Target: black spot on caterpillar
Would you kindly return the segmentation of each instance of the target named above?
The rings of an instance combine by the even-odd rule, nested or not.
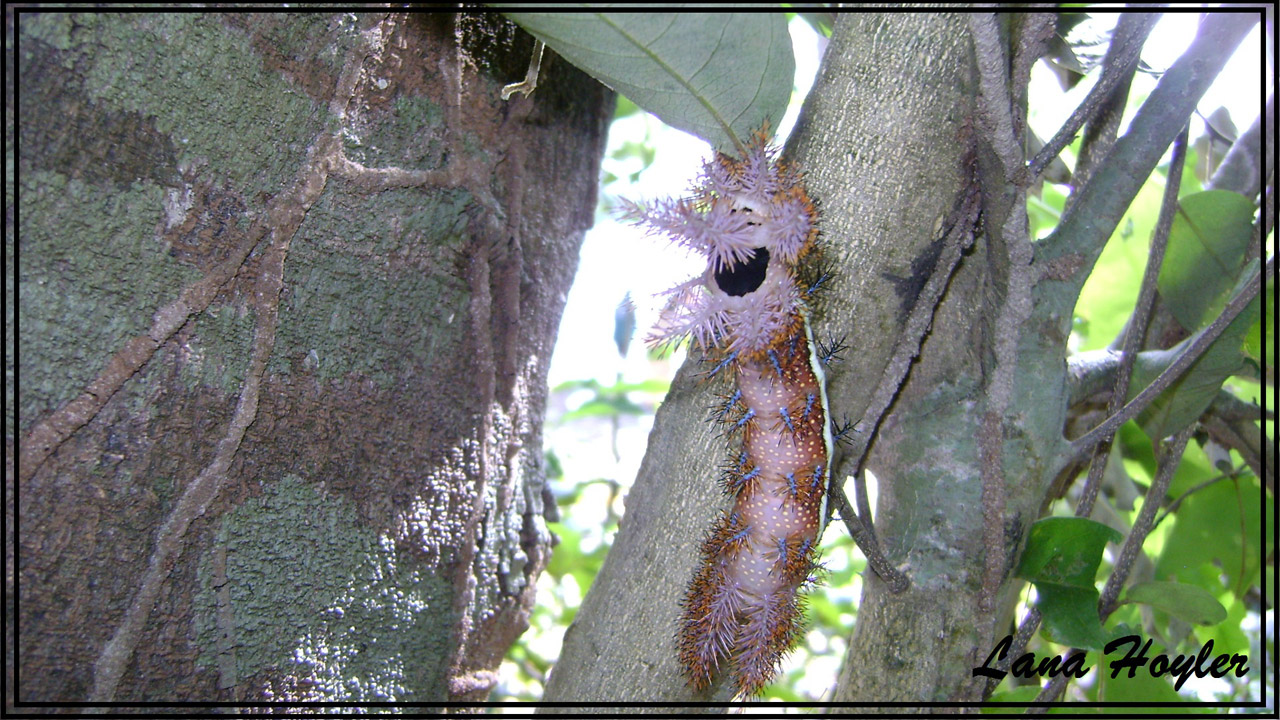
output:
[[[677,637],[678,655],[692,686],[705,688],[724,662],[730,669],[738,695],[757,696],[775,675],[782,659],[804,634],[804,587],[814,584],[820,569],[817,546],[826,515],[826,490],[830,475],[832,433],[820,353],[833,355],[835,344],[820,350],[809,327],[812,299],[829,274],[819,261],[817,211],[794,167],[776,159],[763,131],[755,133],[743,157],[720,154],[707,163],[691,198],[661,200],[647,206],[629,202],[627,215],[707,257],[707,269],[698,277],[670,290],[671,300],[649,338],[652,345],[691,340],[712,367],[708,376],[731,375],[734,387],[710,413],[731,441],[730,460],[723,468],[720,485],[735,500],[733,509],[719,518],[702,543],[700,565],[688,587]]]

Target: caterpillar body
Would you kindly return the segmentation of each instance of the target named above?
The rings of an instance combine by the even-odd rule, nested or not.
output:
[[[820,569],[817,545],[825,518],[832,438],[823,372],[809,322],[813,295],[824,279],[819,266],[817,212],[795,167],[778,160],[760,130],[738,158],[719,153],[706,164],[692,197],[629,205],[628,216],[706,256],[708,265],[702,275],[672,289],[670,302],[648,339],[654,345],[690,338],[712,365],[711,375],[731,374],[734,386],[711,415],[736,439],[722,477],[723,490],[735,498],[734,507],[718,520],[702,542],[700,565],[688,586],[677,640],[678,656],[691,685],[700,690],[709,684],[723,662],[730,667],[737,695],[758,696],[804,632],[804,589],[815,582]]]

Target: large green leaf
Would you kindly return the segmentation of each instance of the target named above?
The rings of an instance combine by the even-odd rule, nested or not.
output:
[[[1251,328],[1259,322],[1261,303],[1256,297],[1235,319],[1200,358],[1186,372],[1138,416],[1139,424],[1153,442],[1176,433],[1200,416],[1217,394],[1225,379],[1243,370],[1245,343]],[[1202,329],[1172,348],[1140,353],[1136,359],[1128,396],[1134,396],[1154,380],[1156,376],[1176,360],[1186,346],[1194,342],[1206,329]],[[1241,275],[1230,298],[1243,291],[1248,283],[1256,282],[1258,261],[1254,259]]]
[[[1201,587],[1184,583],[1153,581],[1130,586],[1126,593],[1126,601],[1146,604],[1159,609],[1188,622],[1203,625],[1214,625],[1226,619],[1228,611],[1215,597]]]
[[[1258,479],[1216,482],[1188,496],[1176,513],[1174,526],[1162,549],[1155,571],[1155,578],[1196,584],[1216,595],[1226,589],[1241,598],[1249,587],[1262,583],[1261,569],[1272,550],[1262,532],[1263,527],[1274,528],[1272,503],[1265,497]]]
[[[547,13],[514,12],[505,15],[570,62],[671,125],[708,140],[716,148],[727,151],[744,144],[751,132],[768,120],[776,124],[781,118],[789,101],[794,78],[794,58],[784,13],[623,13],[619,12]]]
[[[1181,199],[1171,228],[1166,252],[1157,282],[1162,300],[1182,326],[1191,333],[1206,324],[1221,310],[1244,262],[1245,254],[1251,243],[1254,208],[1250,200],[1235,192],[1213,190],[1187,195]]]
[[[1098,614],[1099,594],[1095,587],[1095,580],[1103,550],[1108,542],[1118,542],[1122,536],[1114,529],[1092,520],[1072,517],[1051,517],[1040,520],[1033,524],[1017,575],[1034,582],[1037,595],[1037,607],[1042,614],[1045,635],[1055,642],[1076,647],[1100,650],[1107,641]]]
[[[1099,593],[1094,587],[1084,588],[1037,581],[1035,585],[1037,594],[1036,606],[1041,612],[1044,636],[1053,642],[1068,646],[1101,651],[1108,639],[1098,616]]]
[[[1093,588],[1103,549],[1108,542],[1119,542],[1122,537],[1120,533],[1106,525],[1089,519],[1070,517],[1049,517],[1032,524],[1026,548],[1021,559],[1017,575],[1037,583],[1048,582],[1082,588]]]

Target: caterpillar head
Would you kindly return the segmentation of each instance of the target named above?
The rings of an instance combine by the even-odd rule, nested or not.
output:
[[[817,234],[816,210],[804,191],[799,174],[777,159],[762,132],[757,132],[743,157],[733,158],[720,153],[705,165],[691,197],[659,200],[648,206],[628,202],[627,216],[707,257],[706,270],[699,276],[668,291],[670,299],[658,323],[647,339],[653,345],[672,344],[689,337],[705,351],[718,350],[756,356],[790,335],[805,308],[796,279],[796,266],[815,246]]]

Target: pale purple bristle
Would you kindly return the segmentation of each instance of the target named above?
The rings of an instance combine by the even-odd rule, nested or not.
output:
[[[749,145],[746,155],[739,162],[740,171],[739,184],[742,188],[740,192],[758,204],[766,204],[780,189],[780,179],[774,150],[762,142]]]
[[[803,309],[791,270],[784,270],[795,265],[813,239],[813,208],[798,185],[799,175],[776,158],[776,151],[767,145],[763,134],[757,134],[741,159],[719,155],[707,161],[690,197],[661,199],[646,204],[624,201],[624,217],[645,224],[650,233],[668,236],[673,242],[700,253],[707,259],[707,270],[698,278],[668,291],[671,299],[648,339],[651,344],[671,344],[690,338],[704,350],[722,347],[734,352],[761,353],[794,323],[792,316]],[[753,259],[762,248],[769,253],[766,280],[745,294],[731,296],[721,289],[717,276]]]
[[[795,263],[804,245],[808,242],[813,223],[809,208],[800,199],[789,198],[774,203],[771,208],[771,222],[769,226],[770,239],[777,252],[785,262]]]
[[[626,200],[623,217],[645,223],[651,234],[665,234],[678,243],[705,255],[710,259],[715,269],[743,262],[748,259],[761,244],[760,232],[749,221],[749,217],[735,212],[726,199],[708,203],[697,199],[658,199],[651,208]]]
[[[719,160],[714,158],[704,163],[702,176],[700,184],[696,187],[696,191],[703,196],[716,196],[727,197],[742,191],[741,182],[731,174]]]

